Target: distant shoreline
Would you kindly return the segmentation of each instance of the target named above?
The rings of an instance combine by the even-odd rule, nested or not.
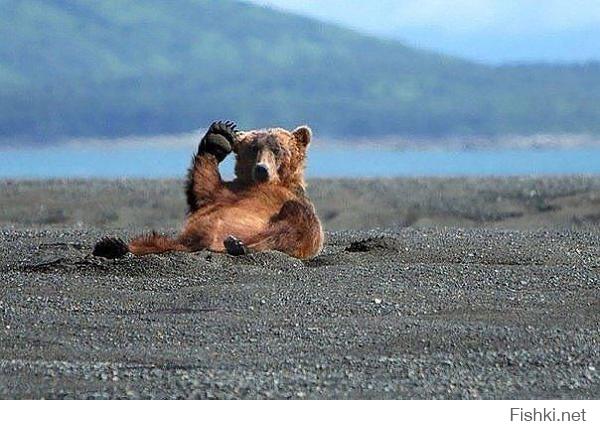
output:
[[[314,142],[321,147],[335,148],[356,147],[378,148],[389,150],[494,150],[517,149],[570,149],[592,147],[600,147],[600,135],[586,134],[550,134],[479,136],[470,135],[460,136],[445,136],[441,137],[427,136],[394,135],[377,137],[341,137],[319,136],[318,131]],[[204,128],[184,133],[149,135],[135,135],[116,137],[67,137],[45,141],[41,139],[26,138],[18,139],[0,137],[0,151],[25,149],[44,148],[54,146],[65,146],[79,148],[105,146],[135,147],[142,145],[150,145],[155,147],[174,148],[195,147],[204,133]]]
[[[435,137],[411,136],[392,136],[373,138],[351,138],[347,140],[340,138],[332,138],[324,139],[326,144],[342,146],[348,142],[355,146],[373,146],[386,149],[409,150],[490,150],[521,149],[562,149],[592,147],[600,147],[600,136],[588,134],[536,134],[534,135],[511,135],[489,136],[457,136]]]

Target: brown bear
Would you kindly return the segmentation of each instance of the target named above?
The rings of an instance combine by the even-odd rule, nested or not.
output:
[[[301,259],[307,259],[319,254],[323,245],[323,231],[313,205],[306,196],[304,174],[306,153],[313,134],[308,126],[299,126],[291,132],[281,128],[238,132],[233,122],[214,122],[201,141],[188,173],[186,192],[189,213],[180,235],[174,238],[154,233],[135,238],[128,244],[117,238],[104,238],[96,244],[92,254],[109,258],[120,258],[129,252],[139,255],[177,251],[191,252],[205,249],[239,255],[254,251],[277,250]],[[219,172],[219,163],[232,151],[236,154],[235,180],[224,183]]]

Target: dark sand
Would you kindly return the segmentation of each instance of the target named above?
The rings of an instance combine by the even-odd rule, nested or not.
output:
[[[314,180],[309,182],[309,193],[328,231],[382,227],[435,227],[439,226],[523,229],[554,228],[576,228],[600,225],[600,176],[591,177],[499,178],[440,178],[361,180]],[[0,180],[0,225],[28,227],[33,226],[96,226],[104,228],[179,228],[186,210],[182,181],[171,180],[155,181],[130,180],[116,181],[12,181]]]
[[[126,238],[145,225],[157,227],[162,215],[168,227],[174,227],[184,210],[177,182],[1,183],[0,192],[0,298],[0,398],[569,398],[600,399],[600,179],[588,178],[516,179],[494,180],[318,181],[311,191],[329,230],[353,227],[357,230],[329,232],[323,255],[305,263],[276,252],[237,257],[205,252],[142,257],[111,261],[89,256],[96,239],[109,232]],[[366,230],[378,224],[396,227]]]

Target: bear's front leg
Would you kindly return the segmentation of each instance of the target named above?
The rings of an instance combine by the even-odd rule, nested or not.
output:
[[[224,122],[219,121],[212,123],[207,132],[200,142],[197,153],[193,159],[192,165],[189,170],[186,186],[186,193],[187,201],[190,213],[195,211],[205,204],[213,199],[216,194],[222,187],[222,180],[218,168],[218,164],[232,151],[233,147],[236,143],[236,124],[230,121]]]
[[[223,242],[226,252],[230,255],[238,256],[248,254],[249,250],[244,243],[240,240],[233,236],[228,236]]]

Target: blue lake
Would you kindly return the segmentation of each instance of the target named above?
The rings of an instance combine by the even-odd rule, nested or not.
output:
[[[308,177],[356,177],[441,176],[516,175],[600,174],[600,147],[591,147],[571,149],[518,149],[491,151],[455,151],[433,150],[425,151],[376,150],[365,147],[322,147],[314,146],[309,153],[307,173]],[[66,145],[32,149],[0,149],[0,178],[124,178],[152,178],[183,177],[191,159],[194,148],[185,146],[97,145],[87,146]],[[232,175],[233,157],[228,157],[222,167],[223,176],[229,179]]]

